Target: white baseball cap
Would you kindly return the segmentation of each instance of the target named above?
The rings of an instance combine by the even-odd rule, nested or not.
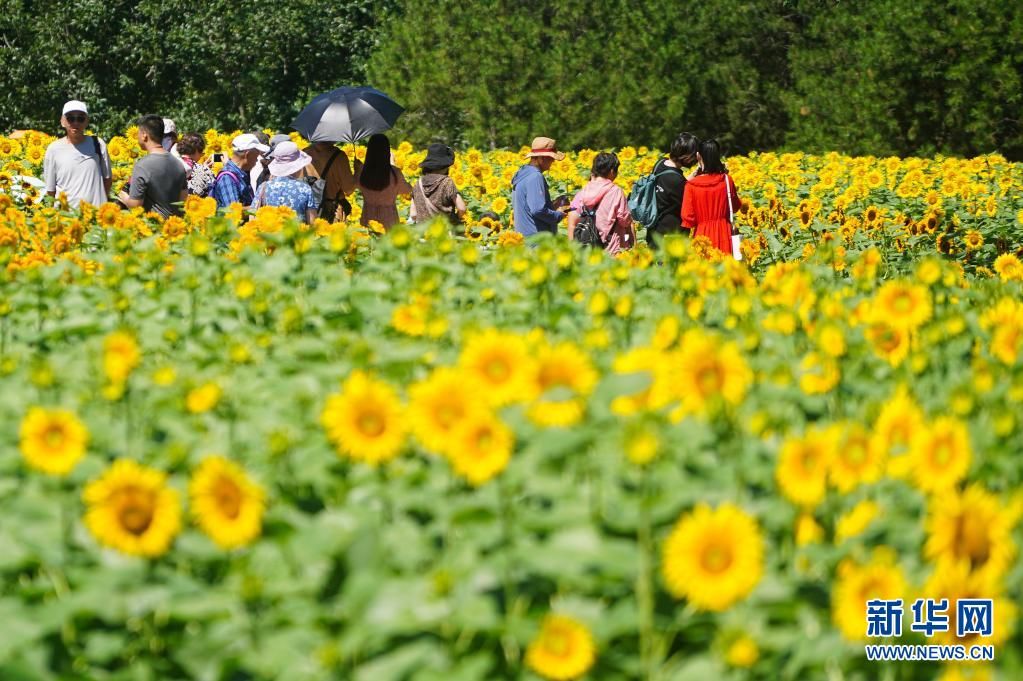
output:
[[[173,134],[177,132],[176,126],[173,120],[168,118],[163,118],[164,132],[165,135]]]
[[[232,141],[232,147],[234,151],[241,152],[256,149],[263,153],[269,152],[269,146],[262,144],[256,136],[250,133],[245,133],[235,137]]]
[[[70,112],[80,112],[88,114],[88,110],[86,105],[84,102],[77,100],[70,100],[63,105],[62,115],[65,115]]]

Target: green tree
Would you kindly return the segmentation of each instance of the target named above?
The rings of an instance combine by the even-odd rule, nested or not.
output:
[[[832,149],[861,154],[930,154],[938,152],[970,155],[998,150],[1017,158],[1023,155],[1023,127],[1020,120],[1020,106],[1023,101],[1023,5],[992,0],[953,0],[942,3],[922,3],[911,0],[867,0],[855,3],[831,1],[806,3],[812,18],[802,39],[791,50],[790,66],[795,86],[786,98],[793,123],[788,138],[789,145],[818,150]]]
[[[140,114],[153,112],[175,118],[181,128],[247,128],[256,124],[284,128],[307,101],[320,91],[363,81],[365,57],[375,41],[377,17],[388,8],[388,2],[352,0],[336,3],[302,0],[285,3],[214,0],[200,4],[183,0],[76,0],[73,5],[57,0],[0,0],[0,129],[31,126],[54,132],[61,104],[72,96],[86,100],[95,113],[94,119],[104,131],[117,131]]]
[[[472,3],[443,0],[427,5],[406,0],[384,28],[381,47],[373,54],[368,68],[372,80],[409,108],[398,129],[420,143],[435,137],[481,146],[519,146],[536,134],[550,134],[566,146],[665,145],[682,129],[723,137],[734,151],[774,146],[783,141],[787,123],[781,93],[788,79],[785,44],[792,27],[782,1],[728,2],[726,6],[618,0],[596,3],[579,0],[523,2],[494,0]]]

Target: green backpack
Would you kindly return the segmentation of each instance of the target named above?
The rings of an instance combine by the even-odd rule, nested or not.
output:
[[[674,168],[666,167],[659,172],[652,172],[635,181],[628,199],[628,208],[634,220],[647,228],[653,226],[660,217],[657,207],[656,185],[658,177],[663,173],[674,171]]]

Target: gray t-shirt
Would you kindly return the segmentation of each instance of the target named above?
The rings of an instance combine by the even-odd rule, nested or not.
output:
[[[151,152],[135,163],[130,183],[129,198],[143,201],[143,206],[146,211],[155,211],[166,217],[180,214],[180,208],[171,204],[181,201],[181,196],[187,185],[186,173],[181,161],[168,153],[155,153]]]
[[[111,166],[104,142],[95,137],[87,136],[81,143],[74,145],[65,137],[50,144],[45,153],[43,167],[46,192],[65,193],[71,206],[77,208],[80,202],[84,200],[95,206],[101,205],[109,200],[104,185],[104,178],[111,178]],[[96,153],[97,141],[100,149],[99,158]]]

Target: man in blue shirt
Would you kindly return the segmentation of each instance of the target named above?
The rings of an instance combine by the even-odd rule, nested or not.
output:
[[[530,152],[526,154],[530,162],[517,171],[512,180],[512,200],[515,230],[527,238],[539,232],[557,233],[557,225],[564,217],[568,207],[559,210],[554,208],[550,196],[548,185],[543,174],[550,169],[555,160],[561,160],[565,157],[564,153],[557,151],[555,139],[538,137],[533,140]]]
[[[261,154],[269,151],[269,147],[259,142],[255,135],[246,133],[236,136],[232,142],[232,156],[223,166],[215,181],[211,194],[217,203],[218,208],[225,208],[234,203],[239,203],[246,208],[252,204],[254,195],[249,179],[249,173],[259,160]]]

